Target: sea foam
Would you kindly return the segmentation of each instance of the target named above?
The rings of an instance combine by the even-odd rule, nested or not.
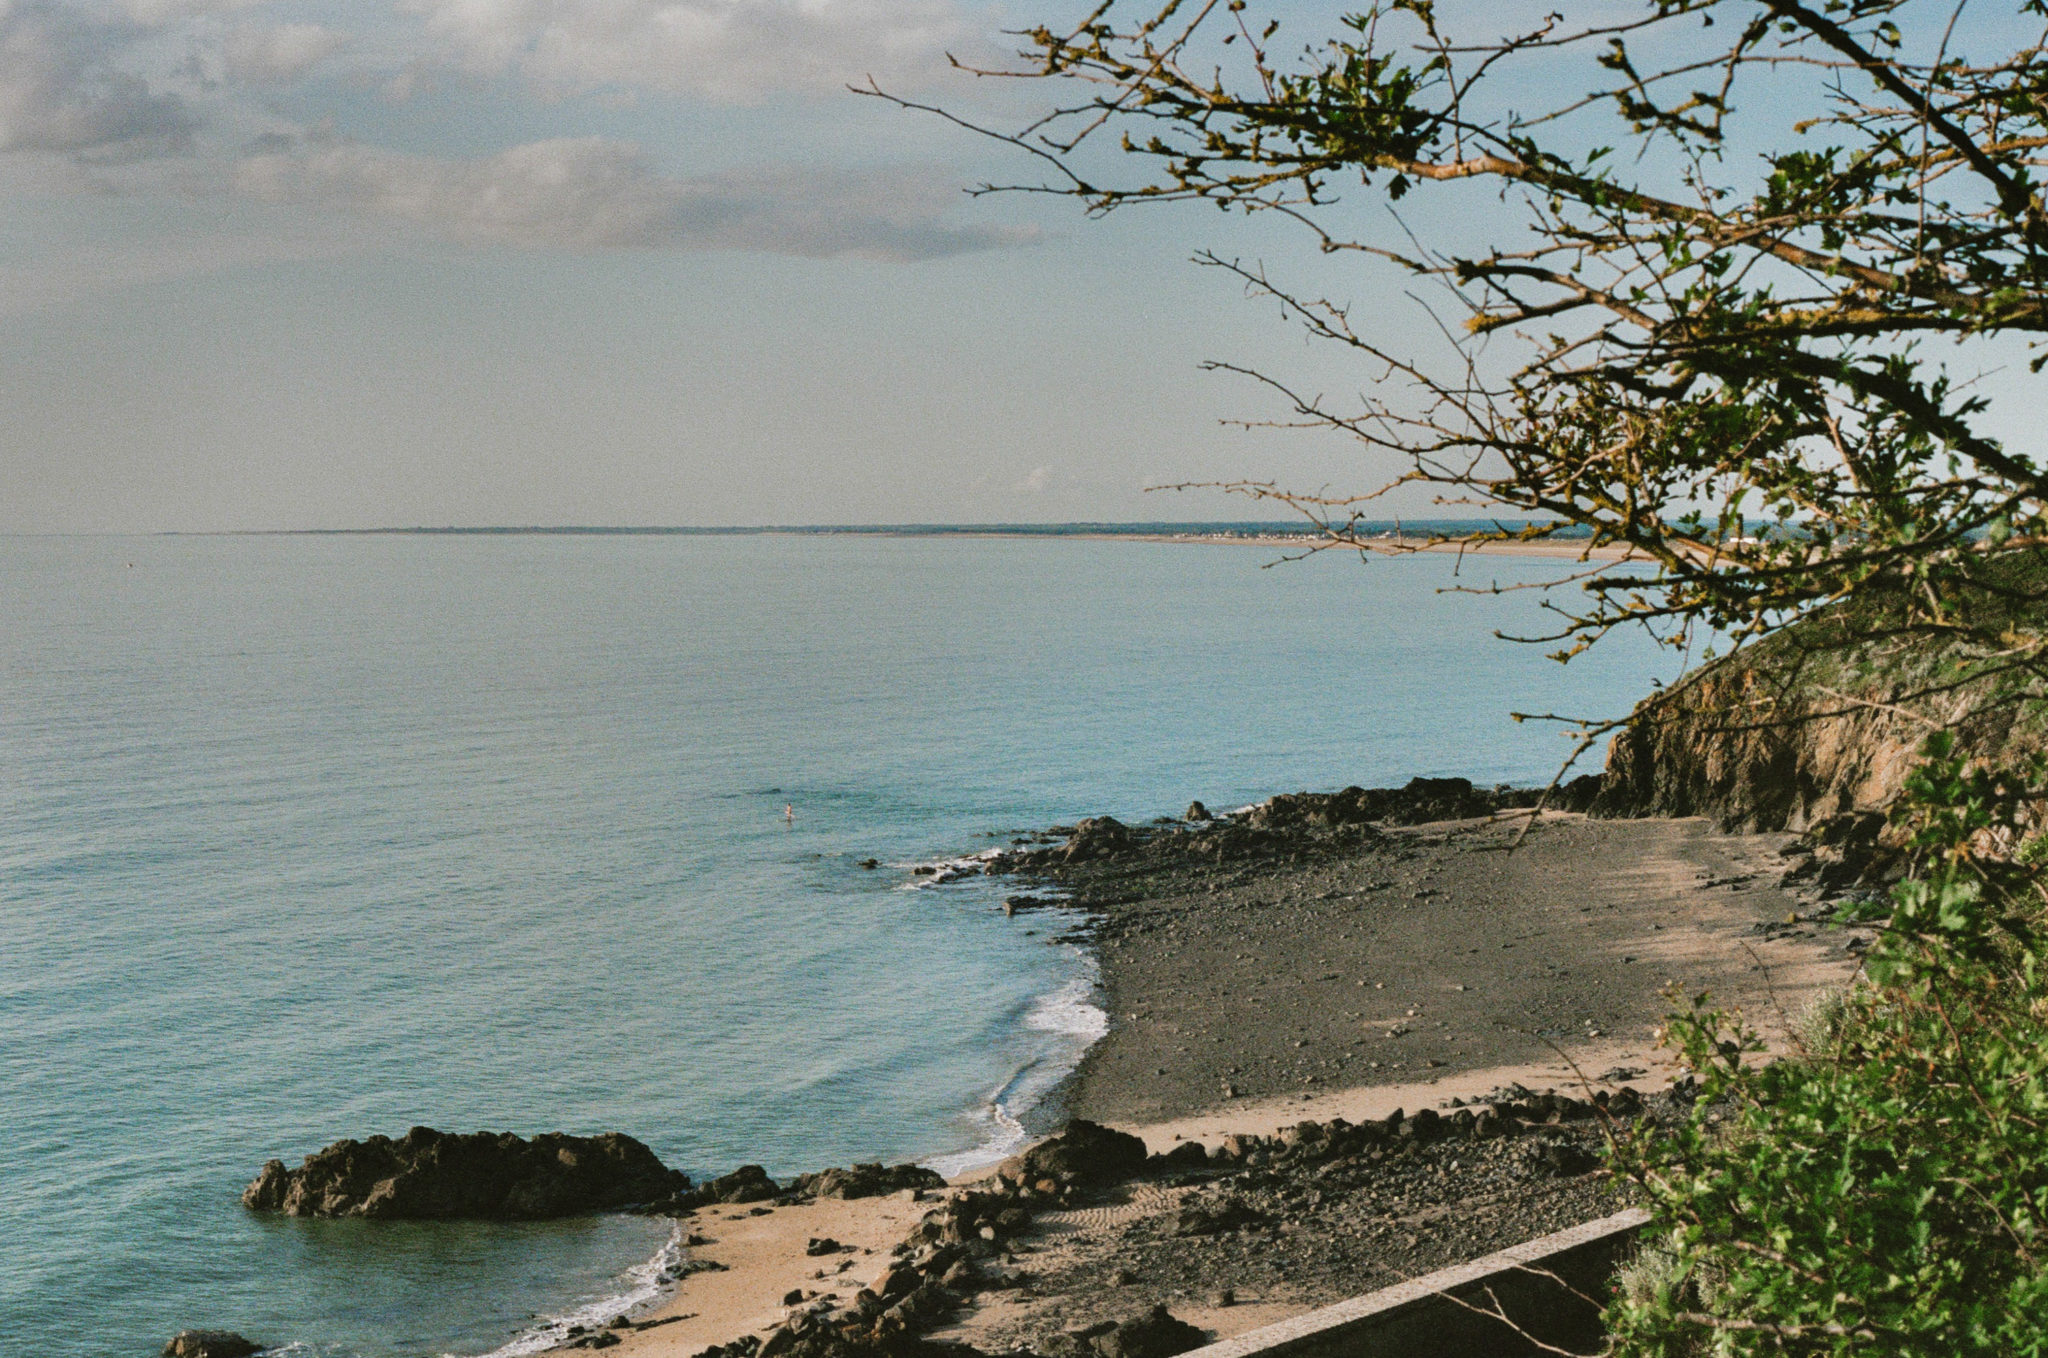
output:
[[[581,1306],[562,1315],[547,1318],[481,1358],[521,1358],[553,1349],[568,1339],[571,1328],[597,1329],[665,1296],[672,1286],[673,1274],[683,1259],[685,1247],[682,1226],[678,1222],[660,1251],[622,1276],[620,1292]],[[459,1358],[453,1354],[444,1354],[442,1358]]]

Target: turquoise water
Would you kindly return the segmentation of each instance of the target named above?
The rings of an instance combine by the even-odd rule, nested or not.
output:
[[[1448,556],[1360,565],[1335,557],[1264,572],[1270,549],[1115,542],[797,538],[270,538],[0,539],[0,1354],[147,1355],[183,1326],[221,1326],[326,1354],[387,1358],[531,1347],[535,1322],[629,1290],[667,1228],[638,1219],[514,1226],[285,1221],[243,1213],[236,1195],[266,1157],[297,1158],[336,1137],[408,1128],[627,1131],[697,1175],[757,1160],[779,1174],[853,1160],[990,1155],[1095,1032],[1087,958],[1049,940],[1046,920],[1006,920],[988,888],[908,889],[907,864],[987,847],[990,834],[1106,811],[1141,819],[1202,800],[1229,807],[1281,790],[1457,773],[1491,781],[1546,779],[1565,745],[1551,730],[1509,722],[1510,707],[1615,712],[1671,663],[1633,640],[1565,669],[1489,633],[1536,622],[1534,596],[1446,597]],[[1532,580],[1556,565],[1500,559],[1467,582]]]

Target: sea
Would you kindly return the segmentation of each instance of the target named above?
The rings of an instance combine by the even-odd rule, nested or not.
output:
[[[1001,535],[499,533],[0,538],[0,1355],[143,1358],[183,1327],[228,1327],[293,1353],[344,1358],[512,1357],[544,1348],[565,1324],[653,1296],[670,1224],[632,1216],[521,1224],[285,1220],[244,1211],[237,1196],[267,1158],[296,1161],[333,1139],[409,1129],[627,1132],[698,1177],[757,1162],[779,1175],[858,1161],[988,1162],[1056,1113],[1057,1085],[1104,1027],[1091,958],[1046,914],[1004,915],[996,882],[922,886],[912,867],[987,851],[1020,833],[1102,812],[1134,821],[1289,792],[1458,774],[1486,782],[1545,782],[1571,746],[1558,727],[1511,712],[1613,716],[1683,659],[1627,634],[1566,665],[1496,635],[1550,630],[1540,590],[1570,563],[1513,557],[1283,560],[1274,546]]]

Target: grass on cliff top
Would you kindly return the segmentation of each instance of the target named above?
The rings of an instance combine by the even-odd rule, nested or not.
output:
[[[1728,680],[1740,680],[1752,697],[1799,710],[1838,709],[1844,698],[1926,708],[1934,719],[1993,706],[2014,707],[2016,725],[2048,730],[2048,559],[2048,548],[2030,545],[1993,556],[1973,558],[1940,585],[1946,608],[1937,622],[1920,603],[1926,588],[1911,581],[1883,580],[1853,597],[1821,609],[1700,669],[1697,677],[1718,689]]]

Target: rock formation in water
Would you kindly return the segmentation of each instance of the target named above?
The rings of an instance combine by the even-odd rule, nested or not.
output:
[[[687,1193],[689,1176],[666,1168],[645,1144],[617,1132],[586,1138],[551,1132],[528,1140],[510,1133],[451,1134],[417,1126],[401,1138],[343,1139],[307,1157],[298,1170],[270,1160],[242,1195],[245,1207],[312,1217],[536,1219],[621,1210]]]
[[[247,1358],[262,1351],[264,1346],[237,1333],[219,1330],[184,1330],[167,1342],[162,1352],[165,1358]]]

